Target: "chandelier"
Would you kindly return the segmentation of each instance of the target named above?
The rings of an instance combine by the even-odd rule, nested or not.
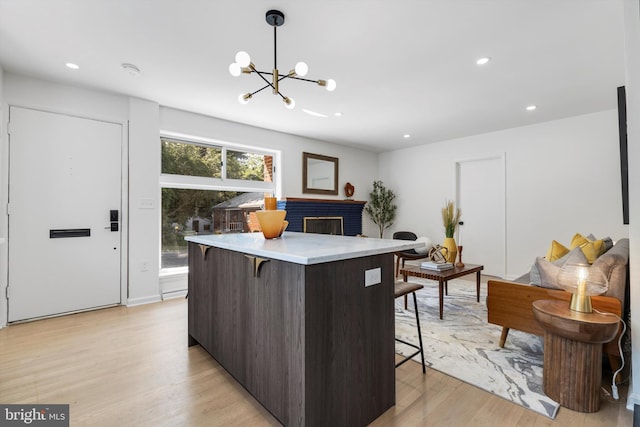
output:
[[[281,11],[275,10],[269,10],[266,14],[266,22],[274,28],[274,64],[272,72],[262,71],[257,70],[251,60],[249,54],[243,51],[239,51],[235,57],[235,62],[229,66],[229,71],[232,76],[236,77],[242,74],[250,74],[255,73],[267,84],[254,92],[243,93],[239,95],[238,99],[241,104],[247,104],[253,96],[267,88],[271,87],[273,95],[279,95],[285,104],[286,108],[291,109],[295,108],[295,101],[291,98],[284,95],[280,92],[279,83],[285,79],[294,79],[314,83],[322,87],[329,91],[333,91],[336,87],[336,83],[334,79],[320,80],[314,80],[303,78],[308,73],[308,67],[306,63],[302,62],[298,62],[293,69],[286,74],[280,75],[277,65],[277,27],[284,25],[284,15]],[[264,76],[271,76],[270,79]]]

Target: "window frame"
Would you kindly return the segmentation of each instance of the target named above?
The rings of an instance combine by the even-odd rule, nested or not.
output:
[[[281,155],[281,150],[270,149],[187,135],[164,131],[160,131],[158,143],[162,144],[162,140],[166,138],[176,142],[201,146],[220,148],[223,161],[221,172],[221,178],[205,177],[170,174],[160,172],[159,179],[159,193],[164,188],[223,191],[256,192],[270,193],[276,195],[280,192],[279,166]],[[226,168],[227,150],[238,151],[272,157],[272,182],[264,181],[230,179],[226,179]],[[188,273],[188,267],[161,268],[160,273],[161,277]],[[160,243],[158,249],[158,255],[161,267],[162,247],[162,208],[159,212],[160,219],[158,232],[160,236]],[[159,170],[162,171],[162,163]]]

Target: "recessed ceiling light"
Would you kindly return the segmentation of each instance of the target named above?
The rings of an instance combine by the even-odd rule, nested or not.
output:
[[[408,139],[412,136],[409,134],[405,134],[404,133],[403,138]]]
[[[324,114],[320,113],[305,109],[302,109],[302,111],[312,116],[316,117],[327,118],[328,116]]]
[[[535,105],[530,105],[526,107],[526,109],[527,111],[531,111],[536,110],[537,106]]]
[[[76,70],[80,68],[79,67],[78,65],[74,63],[69,62],[65,64],[68,68]]]
[[[135,65],[130,63],[122,63],[121,65],[124,70],[130,75],[133,77],[135,77],[139,76],[141,72],[139,68]]]
[[[485,57],[478,59],[476,62],[477,65],[484,65],[490,62],[491,58],[489,57]]]
[[[343,113],[341,112],[337,112],[333,114],[335,115],[334,116],[338,117],[342,117]]]

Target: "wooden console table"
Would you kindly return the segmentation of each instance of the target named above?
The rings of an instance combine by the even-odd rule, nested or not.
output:
[[[543,379],[544,393],[561,405],[573,410],[583,412],[597,412],[600,407],[600,391],[602,375],[602,360],[603,344],[612,340],[618,331],[618,319],[613,316],[602,315],[597,313],[584,313],[570,310],[568,302],[553,300],[540,300],[532,302],[534,316],[544,330],[544,358]]]

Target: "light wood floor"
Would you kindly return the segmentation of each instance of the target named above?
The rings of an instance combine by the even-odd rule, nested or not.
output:
[[[278,425],[277,421],[238,384],[199,346],[187,348],[186,311],[187,307],[184,298],[131,308],[120,307],[15,325],[0,330],[0,404],[69,403],[71,426],[245,426]],[[633,413],[625,409],[626,387],[621,387],[621,402],[605,401],[597,414],[581,414],[561,407],[556,420],[552,420],[433,370],[424,375],[417,363],[410,362],[397,369],[397,404],[374,422],[372,426],[545,426],[632,426]]]

